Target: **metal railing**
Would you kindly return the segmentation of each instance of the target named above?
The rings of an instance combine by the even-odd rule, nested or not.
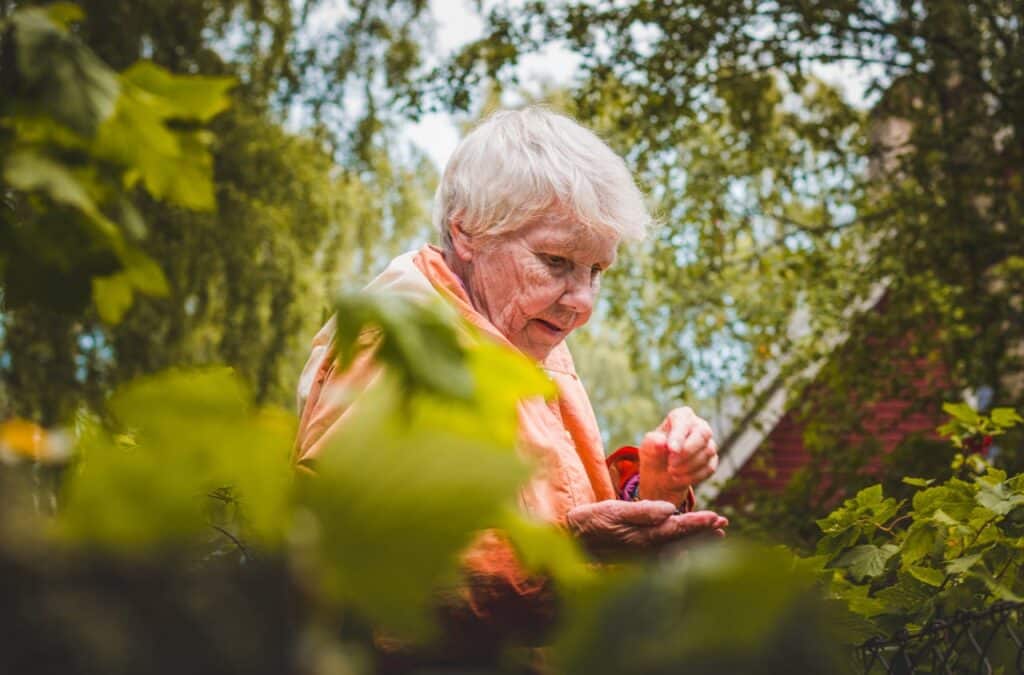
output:
[[[889,637],[872,638],[858,648],[858,657],[866,675],[924,673],[963,674],[969,673],[996,674],[1024,673],[1024,603],[1002,601],[980,611],[961,611],[949,617],[933,620],[917,631],[901,630]]]

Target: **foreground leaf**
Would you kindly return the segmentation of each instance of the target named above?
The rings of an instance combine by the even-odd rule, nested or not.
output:
[[[243,510],[245,536],[270,544],[280,541],[289,518],[287,509],[292,475],[287,458],[294,433],[294,420],[283,412],[253,409],[247,390],[228,369],[204,371],[172,371],[139,380],[120,389],[111,400],[110,409],[123,433],[119,435],[95,428],[81,443],[82,461],[66,485],[66,504],[58,521],[59,529],[71,539],[120,550],[141,551],[182,542],[210,532],[207,514],[209,492],[229,487]]]

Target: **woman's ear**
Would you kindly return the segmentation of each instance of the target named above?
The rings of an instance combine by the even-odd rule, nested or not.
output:
[[[453,216],[449,221],[449,229],[452,246],[454,252],[459,259],[465,262],[471,262],[474,250],[472,236],[463,230],[459,219]]]

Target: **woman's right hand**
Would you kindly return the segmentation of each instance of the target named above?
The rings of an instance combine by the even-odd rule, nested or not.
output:
[[[722,537],[729,520],[711,511],[700,511],[682,514],[677,513],[675,505],[667,501],[645,500],[632,502],[619,500],[606,500],[576,507],[567,514],[566,522],[569,530],[576,535],[587,549],[595,553],[624,553],[642,551],[655,551],[671,543],[701,535]]]

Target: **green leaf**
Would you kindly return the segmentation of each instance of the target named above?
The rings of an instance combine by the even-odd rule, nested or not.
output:
[[[977,412],[967,403],[959,402],[961,403],[945,403],[941,406],[944,411],[959,421],[969,425],[976,425],[980,422],[980,418]]]
[[[907,567],[907,571],[916,579],[924,583],[934,587],[938,587],[942,585],[947,575],[940,570],[932,568],[912,565]]]
[[[403,383],[406,390],[412,392],[420,390],[459,400],[467,400],[473,395],[474,385],[467,363],[466,351],[459,341],[451,311],[439,303],[423,303],[392,295],[366,293],[340,297],[336,304],[337,325],[332,346],[343,369],[366,344],[360,342],[366,328],[379,331],[375,357],[379,362],[390,367]]]
[[[997,425],[1003,428],[1010,428],[1019,424],[1024,423],[1024,419],[1012,408],[1000,407],[992,410],[990,414],[991,420]]]
[[[131,307],[133,300],[133,287],[126,275],[120,273],[105,277],[96,277],[92,279],[92,295],[93,301],[102,320],[107,323],[113,325],[120,322],[125,312]]]
[[[74,16],[66,5],[61,5],[50,15],[47,10],[32,8],[17,10],[10,19],[14,29],[15,61],[18,72],[33,95],[29,102],[34,104],[43,112],[85,136],[92,136],[102,122],[112,114],[119,94],[119,86],[116,74],[73,37],[58,21]]]
[[[884,571],[886,563],[899,549],[893,545],[876,546],[872,545],[860,545],[849,550],[834,563],[835,567],[847,569],[855,580],[859,580],[876,577]]]
[[[500,523],[501,531],[515,548],[523,565],[532,572],[552,576],[562,593],[569,592],[580,584],[588,583],[594,580],[595,572],[590,563],[575,541],[566,531],[551,524],[531,522],[516,511],[507,510]]]
[[[1011,589],[992,576],[986,569],[968,571],[967,576],[981,580],[989,590],[997,599],[1009,602],[1020,603],[1024,602],[1024,596],[1020,596]]]
[[[25,191],[41,191],[54,201],[71,207],[79,211],[98,227],[99,232],[113,244],[116,251],[121,245],[121,236],[116,226],[100,212],[95,202],[87,189],[69,168],[51,159],[30,151],[18,151],[6,158],[3,165],[4,179],[14,188]]]
[[[934,479],[928,479],[912,477],[903,477],[901,481],[905,484],[918,487],[927,487],[934,483]]]
[[[948,574],[961,574],[966,572],[981,560],[983,553],[978,553],[960,557],[946,562],[946,569]]]
[[[165,276],[156,262],[138,250],[132,249],[125,255],[126,265],[121,272],[103,277],[94,277],[92,281],[93,299],[102,320],[111,325],[119,323],[132,304],[134,291],[154,296],[166,296],[169,290]]]
[[[825,535],[818,543],[816,549],[817,554],[826,556],[830,560],[836,555],[856,543],[860,536],[860,528],[851,525],[833,534]]]
[[[937,528],[929,522],[925,521],[916,521],[908,528],[906,537],[901,547],[901,559],[904,565],[916,562],[933,552],[940,536]]]
[[[934,521],[943,525],[954,527],[961,527],[963,523],[961,523],[947,514],[941,509],[937,509],[932,513],[932,518]]]
[[[918,491],[914,496],[912,502],[918,518],[928,517],[937,509],[942,509],[945,513],[957,520],[966,520],[976,504],[973,494],[974,489],[961,482],[951,481],[943,485],[933,487]]]
[[[69,2],[56,2],[45,7],[46,14],[54,22],[66,29],[72,24],[84,20],[85,15],[79,6]]]
[[[58,518],[59,530],[72,539],[124,551],[139,551],[191,541],[203,534],[212,534],[209,509],[213,501],[206,496],[217,489],[230,488],[245,515],[239,526],[242,536],[268,545],[280,542],[290,518],[288,506],[292,473],[288,455],[294,435],[294,418],[280,411],[255,409],[243,384],[226,369],[199,371],[170,371],[135,381],[118,390],[109,403],[121,435],[98,429],[86,435],[81,445],[82,461],[66,485],[66,503]]]
[[[149,61],[142,60],[135,63],[121,75],[123,81],[137,88],[152,97],[151,104],[158,111],[163,119],[174,119],[193,120],[204,122],[226,109],[231,104],[227,93],[235,84],[234,78],[227,77],[189,76],[175,75],[163,68]]]
[[[860,490],[853,500],[860,506],[872,506],[880,504],[883,499],[883,492],[881,484],[876,484]]]
[[[886,605],[886,613],[913,613],[924,605],[934,596],[933,585],[914,574],[912,570],[908,570],[909,574],[905,573],[900,574],[896,583],[877,592],[874,596]],[[939,572],[940,577],[944,575]],[[927,568],[917,568],[923,570]]]
[[[979,482],[980,488],[975,496],[977,503],[995,515],[1004,516],[1008,514],[1018,506],[1024,504],[1024,495],[1008,491],[1004,483],[990,485]]]
[[[449,417],[447,430],[424,414],[414,400],[410,419],[398,376],[386,370],[373,386],[361,395],[346,417],[347,422],[331,440],[316,468],[319,475],[306,485],[305,500],[316,520],[314,545],[317,557],[326,562],[321,580],[326,596],[342,602],[388,628],[402,634],[416,634],[426,629],[433,589],[454,578],[459,568],[457,556],[481,530],[496,527],[529,473],[511,445],[465,436]],[[458,415],[474,417],[477,411],[465,406]]]
[[[878,616],[886,611],[885,605],[879,600],[869,595],[870,589],[869,585],[856,585],[843,578],[831,582],[829,589],[829,596],[846,601],[850,610],[858,615],[865,617]]]
[[[93,150],[97,156],[120,165],[128,170],[126,176],[136,176],[153,196],[195,210],[212,210],[216,205],[212,182],[212,159],[208,150],[208,137],[201,132],[170,129],[166,123],[166,107],[152,97],[132,87],[127,87],[118,101],[114,115],[99,128]],[[133,181],[129,180],[126,187],[131,187]]]

